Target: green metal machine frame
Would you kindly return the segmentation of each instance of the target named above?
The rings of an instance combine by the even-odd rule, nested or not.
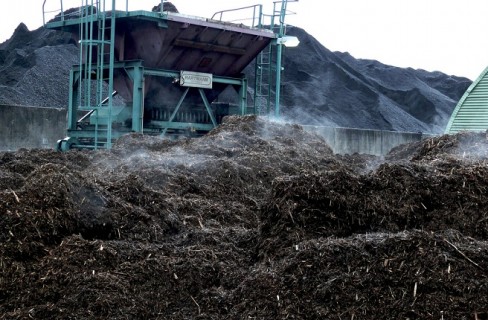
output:
[[[59,141],[58,149],[64,151],[74,148],[111,148],[107,143],[109,139],[109,130],[111,133],[110,139],[117,139],[130,132],[146,133],[164,135],[171,129],[182,130],[190,128],[203,131],[209,131],[217,126],[216,118],[202,88],[195,88],[187,87],[182,94],[168,121],[151,121],[157,128],[149,129],[143,127],[144,99],[143,90],[145,76],[165,77],[175,79],[180,78],[180,71],[149,68],[144,68],[142,60],[113,62],[113,66],[106,66],[105,69],[124,70],[132,81],[133,99],[131,108],[127,109],[127,106],[115,106],[106,98],[99,106],[79,106],[79,88],[82,77],[83,68],[75,65],[70,72],[70,83],[68,111],[68,138]],[[197,90],[199,94],[211,120],[210,124],[194,122],[175,122],[174,119],[190,90]],[[240,105],[238,114],[243,115],[247,113],[247,79],[226,77],[214,76],[211,82],[232,85],[238,88]],[[131,126],[124,126],[121,122],[119,127],[124,129],[112,131],[117,122],[114,118],[118,111],[131,110]],[[79,112],[85,112],[83,117],[79,118]],[[86,119],[90,120],[90,124],[83,124]],[[109,127],[108,123],[113,123]]]
[[[110,149],[115,140],[130,132],[164,135],[174,131],[189,129],[199,131],[209,131],[218,125],[215,115],[205,93],[206,88],[188,87],[184,89],[181,96],[167,121],[151,121],[151,128],[145,127],[143,122],[144,110],[144,84],[146,76],[178,79],[181,75],[181,70],[169,70],[144,67],[144,61],[140,60],[115,61],[115,37],[116,19],[121,18],[144,16],[157,22],[159,27],[165,28],[164,14],[141,11],[133,12],[124,12],[116,11],[116,0],[110,0],[112,10],[105,11],[106,0],[82,0],[83,14],[78,18],[80,34],[79,44],[80,52],[79,65],[73,66],[70,75],[67,138],[58,141],[57,149],[63,151],[75,148]],[[286,33],[284,20],[287,13],[287,3],[299,0],[282,0],[274,2],[273,12],[270,16],[269,28],[275,33],[275,40],[260,54],[256,61],[256,76],[253,107],[248,108],[247,93],[248,82],[245,77],[233,78],[212,75],[212,83],[232,85],[237,89],[239,98],[237,114],[243,115],[250,112],[261,114],[271,114],[270,110],[274,91],[274,116],[278,117],[280,113],[280,99],[282,63],[282,38]],[[175,121],[175,118],[190,90],[197,90],[211,123],[203,123],[196,121]],[[131,105],[114,105],[114,71],[125,73],[132,83],[132,98]],[[264,16],[261,5],[255,5],[257,12],[252,27],[264,28]],[[53,28],[62,28],[67,24],[76,23],[62,20],[47,23]],[[125,119],[130,119],[131,124],[123,123]],[[64,12],[61,0],[61,17]],[[219,12],[221,17],[228,10]]]

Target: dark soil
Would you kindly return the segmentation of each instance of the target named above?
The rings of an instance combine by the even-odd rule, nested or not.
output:
[[[321,138],[306,132],[300,126],[275,123],[249,116],[227,118],[223,125],[201,138],[172,141],[134,134],[122,137],[111,151],[73,151],[62,153],[46,150],[23,150],[0,153],[0,319],[488,319],[488,148],[485,134],[465,133],[428,139],[420,143],[397,147],[385,160],[363,155],[336,156]]]

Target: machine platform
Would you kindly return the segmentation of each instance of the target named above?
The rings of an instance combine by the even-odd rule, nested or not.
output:
[[[170,70],[181,70],[208,73],[218,76],[239,78],[242,72],[275,37],[273,31],[263,28],[253,28],[244,25],[168,12],[134,11],[108,11],[104,13],[108,25],[114,14],[116,19],[115,36],[115,61],[136,60],[142,60],[145,68],[152,68]],[[60,16],[46,23],[46,28],[65,31],[72,34],[77,43],[84,37],[80,33],[80,24],[88,18],[80,15],[79,10]],[[126,84],[126,79],[114,79],[114,89],[127,100],[132,100],[131,91]],[[146,84],[145,94],[160,89],[160,84],[155,88],[150,84]],[[94,28],[93,33],[97,34],[99,30],[99,17],[93,21]],[[82,62],[87,63],[88,57],[86,51]],[[108,27],[104,38],[109,38],[109,31]],[[213,96],[218,96],[214,91]]]
[[[79,65],[74,65],[70,75],[70,93],[68,109],[68,139],[60,140],[61,150],[68,147],[109,148],[114,140],[127,132],[142,132],[148,134],[161,134],[185,132],[205,133],[218,125],[223,117],[230,114],[256,113],[257,107],[248,104],[247,80],[244,75],[244,69],[260,55],[260,63],[256,65],[256,76],[265,93],[256,89],[254,95],[265,96],[268,101],[271,93],[272,55],[271,46],[277,42],[278,35],[273,31],[274,23],[263,28],[262,4],[241,8],[254,10],[249,25],[233,23],[213,19],[190,16],[165,10],[166,1],[162,1],[158,11],[105,10],[111,1],[111,7],[116,8],[116,0],[83,0],[84,5],[63,11],[63,0],[60,0],[61,8],[54,18],[45,23],[46,28],[71,33],[80,49]],[[282,0],[280,10],[275,9],[271,19],[282,23],[287,0]],[[227,97],[233,95],[235,102],[218,99],[225,89]],[[124,105],[116,105],[113,98],[116,92],[122,99]]]

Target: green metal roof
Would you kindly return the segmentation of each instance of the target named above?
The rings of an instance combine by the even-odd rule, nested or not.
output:
[[[452,114],[445,131],[448,134],[463,131],[484,131],[488,129],[488,66],[475,81],[471,85],[464,94],[458,103]]]

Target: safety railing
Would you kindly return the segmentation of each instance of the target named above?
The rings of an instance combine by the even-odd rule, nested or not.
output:
[[[271,114],[271,108],[274,102],[274,115],[278,118],[280,111],[280,98],[281,84],[282,62],[282,52],[283,48],[281,40],[286,34],[286,29],[285,16],[296,13],[288,10],[287,5],[292,2],[298,2],[298,0],[280,0],[273,2],[273,10],[271,14],[261,14],[261,22],[262,26],[272,31],[277,38],[276,42],[272,43],[262,50],[256,59],[255,70],[255,88],[254,92],[255,112],[259,114]]]
[[[47,24],[46,23],[46,14],[51,15],[60,16],[64,21],[64,14],[63,1],[60,1],[60,8],[56,9],[48,9],[47,11],[46,6],[47,0],[44,0],[43,3],[42,7],[43,19],[43,25]]]
[[[259,4],[256,5],[248,6],[238,8],[219,11],[213,14],[211,18],[212,20],[223,21],[236,24],[241,24],[249,26],[253,28],[261,28],[263,25],[262,16],[263,18],[263,6]]]
[[[56,21],[62,21],[71,19],[79,17],[83,15],[83,3],[86,1],[76,0],[44,0],[42,7],[43,21],[43,25],[53,20]],[[124,12],[128,12],[132,9],[129,4],[129,0],[119,1],[116,6],[115,10]],[[163,13],[164,9],[164,3],[169,0],[160,0],[160,13]],[[102,9],[110,12],[112,10],[111,6]],[[132,3],[137,3],[137,1],[133,1]],[[66,10],[66,8],[70,8]]]

